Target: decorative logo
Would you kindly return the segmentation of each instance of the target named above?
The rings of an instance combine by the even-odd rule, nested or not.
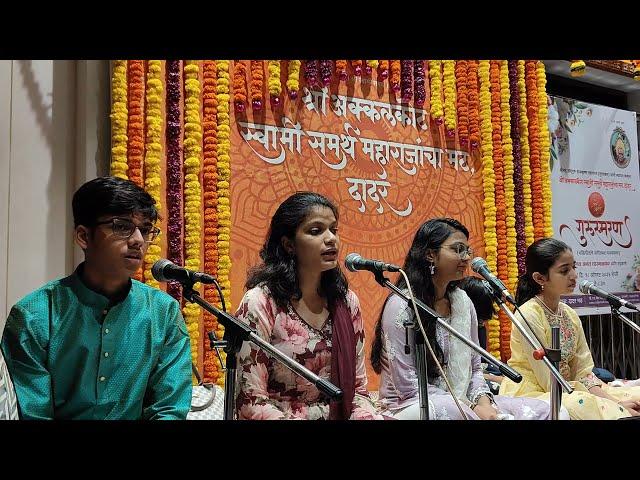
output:
[[[592,216],[597,218],[601,217],[604,212],[605,208],[605,202],[603,196],[598,192],[592,192],[588,198],[588,209]]]
[[[612,156],[615,164],[620,168],[625,168],[629,165],[631,157],[631,152],[629,140],[625,132],[621,127],[616,127],[613,132],[610,141],[610,147]]]

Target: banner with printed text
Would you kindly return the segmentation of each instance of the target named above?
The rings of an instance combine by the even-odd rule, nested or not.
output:
[[[578,274],[578,282],[585,280],[593,282],[596,286],[636,303],[640,303],[640,252],[636,243],[640,237],[640,189],[636,113],[553,96],[549,119],[549,129],[552,135],[552,179],[554,236],[569,244],[574,253]],[[578,288],[564,300],[582,315],[609,312],[609,303],[594,296],[581,294]]]

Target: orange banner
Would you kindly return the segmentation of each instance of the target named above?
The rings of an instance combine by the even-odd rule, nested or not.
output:
[[[303,190],[317,191],[332,199],[339,208],[340,263],[348,253],[357,252],[364,257],[402,264],[417,228],[430,217],[447,216],[460,220],[471,232],[470,243],[478,255],[483,255],[483,228],[481,163],[477,151],[470,155],[466,146],[460,147],[457,137],[445,138],[443,126],[438,126],[428,118],[428,103],[423,110],[402,104],[388,86],[368,76],[358,77],[352,76],[339,83],[336,78],[328,87],[302,85],[295,102],[287,98],[276,108],[267,101],[260,111],[253,111],[249,104],[243,113],[233,112],[231,119],[231,191],[232,199],[231,278],[233,307],[237,306],[243,294],[247,270],[259,261],[258,253],[267,233],[270,220],[279,204],[292,193]],[[377,389],[378,379],[369,366],[368,354],[373,336],[373,330],[388,292],[377,284],[369,272],[352,273],[346,272],[350,287],[360,299],[367,335],[367,366],[371,389]],[[286,83],[286,62],[282,62],[282,85]]]

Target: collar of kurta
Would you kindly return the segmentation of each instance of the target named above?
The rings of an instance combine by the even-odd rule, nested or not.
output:
[[[131,296],[132,288],[132,282],[130,278],[127,287],[117,298],[111,299],[89,288],[82,280],[82,272],[84,268],[84,262],[78,265],[73,274],[67,277],[68,283],[82,303],[90,307],[100,309],[105,309],[110,308],[125,301]]]

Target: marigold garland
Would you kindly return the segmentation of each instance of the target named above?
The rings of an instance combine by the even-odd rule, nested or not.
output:
[[[377,69],[379,65],[379,61],[377,60],[366,60],[365,73],[368,75],[370,75],[374,69]]]
[[[467,81],[466,83],[468,95],[468,107],[469,129],[469,139],[471,148],[474,149],[478,147],[480,142],[479,102],[478,79],[478,62],[475,60],[469,60],[467,63]]]
[[[240,60],[239,60],[234,61],[233,82],[234,106],[237,112],[244,112],[246,108],[247,98],[246,67],[246,64]]]
[[[511,59],[508,63],[508,67],[510,98],[509,97],[511,126],[510,133],[513,149],[513,157],[514,169],[513,176],[515,188],[514,191],[514,205],[516,237],[516,255],[518,272],[518,276],[524,274],[525,268],[526,245],[524,205],[522,169],[522,160],[520,138],[520,124],[519,97],[517,79],[517,61]]]
[[[532,204],[531,179],[530,153],[529,138],[529,122],[527,112],[525,69],[525,61],[519,59],[517,67],[520,122],[520,143],[522,155],[523,200],[525,217],[525,230],[526,246],[530,245],[534,240],[534,234]]]
[[[229,111],[228,74],[228,61],[218,60],[216,64],[217,70],[217,140],[217,170],[218,180],[217,184],[218,202],[217,208],[218,218],[218,281],[222,290],[226,305],[228,310],[232,311],[229,275],[231,266],[230,253],[231,216],[230,203],[230,135],[231,131]],[[219,339],[224,335],[224,330],[220,324],[216,333]],[[224,377],[220,376],[217,381],[218,385],[224,385]],[[291,60],[289,66],[291,72]]]
[[[197,61],[185,61],[184,70],[184,159],[185,174],[184,181],[184,208],[185,230],[184,244],[185,260],[184,264],[185,268],[196,271],[200,270],[201,238],[201,207],[202,192],[200,183],[202,131],[200,116],[200,96],[201,88],[199,78],[199,67]],[[200,314],[200,306],[188,302],[183,308],[183,314],[191,340],[191,353],[194,364],[198,361],[200,331],[199,326]]]
[[[166,116],[167,120],[165,133],[167,154],[166,167],[166,201],[168,214],[167,223],[167,259],[177,265],[183,265],[183,253],[182,180],[182,154],[180,142],[181,129],[180,116],[180,101],[181,95],[180,76],[180,60],[166,61]],[[181,303],[181,285],[177,282],[168,282],[166,291]]]
[[[320,78],[322,85],[326,87],[330,85],[331,81],[332,73],[333,69],[332,60],[320,60],[319,65],[319,70]]]
[[[413,61],[409,60],[401,60],[401,96],[402,102],[406,103],[410,102],[413,96],[412,88],[413,78]]]
[[[492,271],[496,271],[497,253],[496,221],[495,185],[496,177],[494,170],[492,136],[491,103],[489,67],[489,61],[483,60],[478,63],[479,87],[480,143],[480,150],[482,158],[482,172],[484,200],[483,199],[484,225],[485,255],[489,267]],[[488,351],[498,359],[500,356],[500,326],[496,314],[487,323],[487,341]]]
[[[640,81],[640,60],[634,60],[632,61],[634,65],[633,76],[634,80],[639,81]]]
[[[140,60],[130,60],[128,63],[128,122],[127,129],[128,143],[127,147],[128,173],[129,180],[133,181],[137,186],[143,187],[143,181],[144,141],[143,107],[144,83],[144,61]]]
[[[469,138],[469,125],[468,104],[467,71],[467,60],[459,60],[455,62],[455,72],[457,91],[456,97],[457,99],[458,133],[459,139],[461,145],[466,145]]]
[[[263,104],[264,73],[263,60],[251,60],[250,67],[251,65],[251,85],[250,92],[251,90],[252,109],[256,111],[261,111]]]
[[[203,182],[204,271],[217,278],[218,256],[217,238],[218,234],[217,205],[217,129],[216,62],[206,59],[203,63],[203,172],[202,176]],[[208,338],[206,334],[202,339],[203,357],[203,381],[208,382],[216,382],[221,375],[221,371],[215,351],[211,350]],[[218,306],[220,302],[215,285],[204,285],[203,292],[205,301]],[[204,310],[203,315],[204,332],[216,331],[218,327],[217,317]],[[278,86],[280,86],[279,71],[279,61],[269,61],[270,76],[272,72],[272,63],[277,63],[278,75]],[[270,95],[276,94],[270,84]]]
[[[451,60],[443,60],[443,79],[444,101],[444,122],[447,136],[452,137],[454,136],[457,124],[456,119],[456,96],[455,61]]]
[[[496,225],[497,247],[497,276],[506,285],[508,266],[505,189],[504,174],[505,176],[502,136],[500,68],[499,61],[491,59],[490,64],[492,139],[495,181]],[[501,310],[498,315],[498,319],[500,326],[500,344],[501,360],[506,360],[509,349],[510,338],[507,334],[509,320],[505,313]]]
[[[416,107],[421,108],[423,107],[426,100],[425,77],[425,69],[424,60],[414,60],[414,102]]]
[[[505,200],[507,263],[507,269],[505,277],[508,288],[511,292],[515,292],[518,276],[517,253],[517,241],[515,210],[514,161],[511,133],[510,93],[509,84],[509,64],[505,60],[500,62],[500,82],[502,145],[504,169],[504,190]],[[510,318],[505,318],[504,325],[501,321],[501,348],[502,358],[507,360],[511,357],[510,346],[511,324]]]
[[[351,64],[353,68],[355,76],[361,76],[362,72],[362,68],[363,62],[362,60],[351,60]]]
[[[532,208],[532,214],[534,233],[534,239],[537,240],[544,237],[544,202],[542,188],[542,179],[540,149],[540,133],[538,115],[538,110],[537,71],[535,61],[527,60],[525,63],[525,74],[527,109],[527,114],[529,121],[529,135],[531,178]]]
[[[138,186],[143,187],[144,136],[143,114],[144,76],[144,62],[141,60],[130,60],[128,63],[128,112],[127,135],[128,138],[127,147],[128,178]],[[143,276],[141,268],[136,271],[132,277],[136,280],[141,281]]]
[[[347,60],[336,60],[335,62],[335,66],[336,74],[337,74],[340,81],[343,81],[347,79]]]
[[[306,60],[304,66],[304,75],[305,81],[308,87],[312,88],[317,85],[318,79],[318,60]]]
[[[585,74],[586,70],[586,65],[584,61],[582,60],[571,60],[570,69],[570,75],[573,77],[579,77]]]
[[[401,60],[390,60],[390,82],[392,91],[396,92],[396,93],[400,91],[401,85],[400,87],[401,75]]]
[[[389,60],[379,60],[379,64],[378,69],[379,72],[378,77],[382,80],[386,80],[389,76]]]
[[[163,83],[161,79],[162,64],[161,60],[149,60],[147,63],[146,102],[145,118],[146,130],[144,168],[144,177],[145,189],[154,199],[157,210],[161,214],[162,210],[161,193],[162,126],[163,122],[162,107]],[[151,269],[154,263],[161,258],[161,238],[157,237],[149,246],[144,261],[144,283],[159,289],[159,282],[152,276]]]
[[[299,80],[301,61],[299,60],[288,60],[288,75],[286,85],[289,95],[290,99],[293,100],[297,99],[299,88]]]
[[[110,116],[112,127],[111,150],[111,158],[110,171],[111,175],[121,178],[127,179],[127,172],[128,168],[127,159],[127,144],[128,140],[127,133],[128,114],[127,101],[128,96],[127,71],[127,60],[116,60],[113,62],[112,81],[112,107]]]
[[[430,102],[431,116],[435,121],[437,125],[442,125],[444,113],[442,99],[442,88],[441,69],[442,61],[438,60],[428,60],[430,87]]]
[[[269,60],[268,63],[268,89],[271,103],[276,106],[280,104],[280,96],[282,92],[280,60]],[[213,64],[214,72],[214,79],[215,77],[215,63]]]
[[[548,109],[547,105],[548,99],[546,91],[546,76],[544,64],[540,61],[537,61],[537,67],[538,109],[538,121],[540,136],[540,155],[543,209],[543,219],[544,237],[553,237],[552,212],[552,196],[551,183],[550,160],[550,138],[548,126]]]

